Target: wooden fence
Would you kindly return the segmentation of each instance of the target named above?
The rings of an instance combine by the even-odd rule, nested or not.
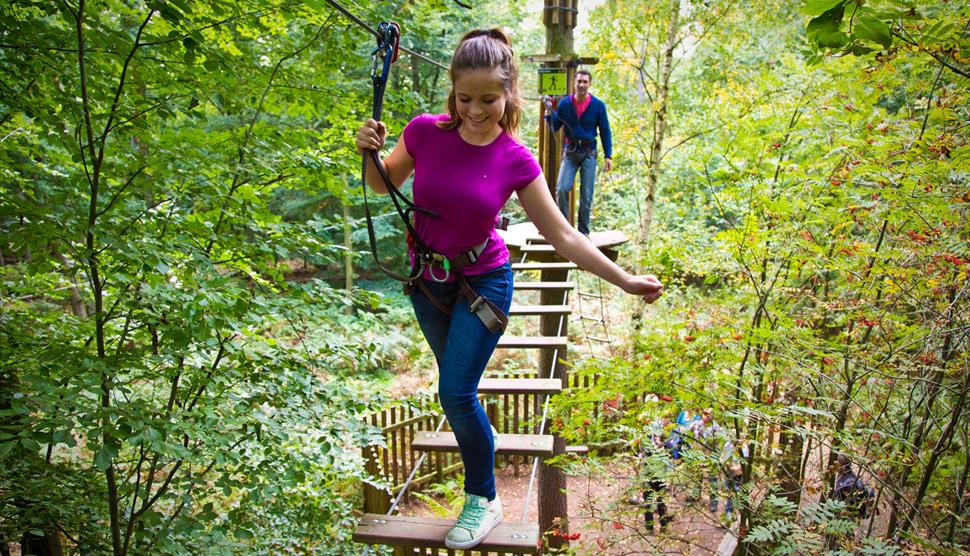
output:
[[[443,417],[436,396],[432,399],[406,401],[371,415],[368,420],[371,425],[382,429],[386,446],[373,446],[363,449],[368,474],[391,485],[389,491],[364,483],[364,511],[370,513],[387,513],[392,501],[400,492],[421,456],[410,447],[418,431],[434,431]],[[503,395],[491,395],[482,401],[490,421],[501,434],[537,434],[543,410],[543,396],[528,394],[507,394]],[[431,452],[427,454],[402,498],[401,503],[410,502],[413,492],[423,492],[429,484],[442,483],[462,470],[460,454]],[[512,466],[516,478],[523,472],[529,472],[529,456],[499,455],[496,459],[496,467]],[[572,387],[580,388],[590,385],[589,377],[571,376]],[[517,378],[537,378],[537,373],[522,372],[513,376]],[[446,420],[441,430],[450,431]],[[598,414],[600,409],[596,406],[591,413]],[[503,374],[501,378],[512,378],[513,375]]]

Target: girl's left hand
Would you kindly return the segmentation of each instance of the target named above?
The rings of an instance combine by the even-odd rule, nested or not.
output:
[[[634,276],[624,288],[627,293],[642,296],[647,303],[652,303],[661,297],[663,293],[663,284],[653,275],[644,275],[642,276]]]

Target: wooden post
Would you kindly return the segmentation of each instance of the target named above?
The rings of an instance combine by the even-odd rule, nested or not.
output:
[[[565,476],[562,470],[547,465],[542,459],[539,464],[538,487],[539,530],[544,532],[556,527],[563,533],[568,532],[568,505]],[[564,388],[568,387],[567,349],[557,350],[545,349],[540,351],[540,378],[549,377],[550,370],[554,368],[552,376],[560,379]],[[556,315],[544,315],[540,320],[541,336],[568,336],[568,317]],[[564,296],[563,292],[543,291],[541,297],[541,305],[562,305]],[[542,282],[557,282],[566,281],[569,272],[564,270],[547,270],[542,272]],[[554,435],[554,455],[559,455],[565,452],[565,443],[561,437]],[[549,546],[557,548],[564,544],[563,536],[549,536]]]
[[[390,507],[390,501],[387,493],[373,486],[366,482],[363,483],[364,497],[364,513],[386,514]],[[378,460],[377,447],[363,447],[363,456],[367,473],[374,478],[381,478],[381,473]]]
[[[348,204],[344,202],[343,207],[343,223],[345,256],[345,289],[349,291],[353,289],[354,285],[353,253],[352,230],[350,219],[350,208]],[[345,314],[352,315],[354,312],[354,305],[348,304],[345,308]],[[345,190],[349,187],[348,179],[345,173],[343,179]]]
[[[544,62],[545,67],[567,67],[567,92],[572,90],[573,74],[576,65],[567,63],[575,59],[573,35],[578,9],[578,0],[544,0],[543,20],[546,31],[546,60],[558,55],[558,60]],[[546,465],[545,461],[541,461],[539,466],[538,501],[540,535],[557,526],[562,533],[568,533],[568,507],[565,476],[560,469]],[[540,121],[540,161],[547,179],[551,194],[555,197],[558,174],[561,158],[561,146],[542,117]],[[566,359],[565,349],[554,361],[551,350],[543,350],[540,356],[540,376],[544,377],[553,367],[555,376],[561,379],[564,387],[568,385],[566,365],[560,362]],[[560,317],[542,317],[540,324],[542,335],[567,335],[567,319],[559,326]],[[568,271],[543,271],[542,281],[565,281]],[[541,304],[561,304],[563,299],[551,299],[555,294],[544,291],[541,295]],[[554,440],[554,455],[564,453],[565,442],[557,435]],[[564,544],[562,536],[549,536],[549,547],[559,548]]]

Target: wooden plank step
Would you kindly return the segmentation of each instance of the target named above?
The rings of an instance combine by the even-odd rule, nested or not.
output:
[[[560,348],[565,349],[568,345],[568,338],[564,336],[502,336],[497,345],[500,348],[516,348],[525,349],[529,348],[550,349]]]
[[[556,394],[562,391],[562,381],[557,379],[517,378],[483,378],[480,382],[478,388],[478,393],[483,394]]]
[[[605,231],[594,231],[589,234],[588,239],[598,248],[602,249],[615,247],[628,241],[628,238],[622,232],[613,230]],[[544,244],[548,241],[542,236],[536,233],[527,233],[522,237],[525,244],[519,247],[524,247],[530,244]]]
[[[533,456],[553,456],[553,435],[504,434],[500,434],[498,454]],[[441,452],[458,452],[458,446],[453,432],[417,431],[412,444],[412,449],[416,451]]]
[[[589,451],[589,447],[584,445],[571,445],[565,447],[565,453],[569,454],[586,455]]]
[[[512,271],[543,270],[571,270],[579,268],[574,263],[570,262],[529,262],[525,263],[512,263]]]
[[[554,253],[556,252],[555,248],[551,245],[547,244],[527,244],[529,245],[524,245],[519,248],[521,252],[526,253]]]
[[[447,519],[427,517],[391,516],[379,514],[364,514],[353,535],[353,540],[358,543],[397,546],[445,549],[444,538],[455,523],[455,519]],[[513,522],[506,509],[506,519],[492,530],[480,545],[475,546],[473,551],[482,553],[503,552],[519,554],[538,554],[539,534],[538,524]]]
[[[541,305],[533,306],[511,305],[509,316],[538,315],[560,315],[571,314],[571,307],[567,305]]]
[[[514,290],[571,290],[575,288],[575,282],[514,282]]]

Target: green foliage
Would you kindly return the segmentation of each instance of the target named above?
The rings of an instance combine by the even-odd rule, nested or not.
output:
[[[382,441],[359,417],[385,401],[379,393],[391,374],[427,357],[403,299],[378,280],[367,255],[354,259],[366,285],[385,294],[331,287],[343,259],[343,206],[349,207],[355,250],[364,243],[356,157],[348,140],[368,111],[370,38],[323,2],[275,4],[244,2],[4,3],[0,15],[0,351],[0,533],[11,540],[26,531],[63,532],[75,553],[346,553],[363,470],[360,447]],[[742,511],[751,549],[789,553],[899,551],[882,531],[856,539],[856,525],[828,495],[831,471],[820,463],[814,477],[802,476],[800,447],[825,445],[857,456],[894,522],[886,534],[949,549],[970,543],[957,485],[966,485],[966,294],[969,255],[966,2],[814,1],[764,3],[757,11],[722,2],[684,3],[667,113],[669,128],[657,190],[654,234],[632,254],[665,279],[668,293],[621,358],[573,365],[573,373],[610,378],[559,397],[553,413],[556,428],[569,440],[627,444],[653,417],[671,417],[676,409],[713,406],[732,433],[751,442]],[[657,101],[652,55],[663,47],[672,5],[630,0],[604,3],[595,12],[586,54],[600,57],[595,90],[610,103],[617,144],[617,177],[600,187],[597,221],[637,236],[650,157],[649,108]],[[468,27],[505,24],[517,28],[528,14],[519,2],[503,2],[467,11],[440,0],[359,6],[366,22],[394,16],[405,28],[403,44],[443,62]],[[401,56],[384,111],[393,137],[415,111],[441,111],[448,78],[441,68]],[[392,265],[405,265],[399,224],[383,217],[377,221],[380,251]],[[688,458],[687,470],[715,470],[720,462],[711,455]],[[517,53],[541,51],[538,34],[515,41]],[[799,503],[778,496],[794,468]],[[620,397],[625,412],[605,418],[604,401]],[[287,279],[297,264],[324,276]],[[380,216],[389,209],[382,198],[372,208]]]
[[[810,17],[805,29],[810,51],[809,63],[818,63],[827,55],[845,55],[866,56],[878,51],[877,60],[884,63],[896,55],[899,49],[929,55],[959,75],[968,76],[966,63],[970,56],[970,44],[966,32],[966,5],[961,2],[922,3],[897,0],[885,0],[870,2],[851,0],[806,0],[802,6],[802,13]]]
[[[961,547],[970,540],[962,531],[961,499],[952,488],[966,478],[966,414],[955,409],[965,398],[966,337],[946,332],[964,329],[967,313],[962,291],[970,270],[966,160],[965,3],[846,2],[822,0],[794,3],[777,2],[755,11],[705,3],[706,13],[681,4],[687,27],[674,58],[666,115],[668,127],[649,243],[630,249],[668,285],[660,307],[646,313],[633,348],[610,362],[573,364],[575,373],[610,376],[589,390],[556,399],[564,433],[573,441],[631,437],[652,418],[672,418],[678,410],[713,406],[718,420],[752,448],[743,465],[750,496],[742,511],[742,526],[751,540],[741,552],[822,553],[830,550],[898,552],[907,539],[928,539],[936,547]],[[657,103],[655,76],[670,7],[629,1],[605,4],[593,26],[592,52],[610,65],[598,72],[598,86],[614,108],[620,177],[603,187],[598,216],[634,235],[647,199],[643,177],[650,169],[646,152],[653,113],[642,103],[624,103],[630,97]],[[864,480],[881,494],[880,521],[862,528],[831,501],[836,451],[847,454]],[[589,418],[589,409],[622,395],[625,413],[619,418]],[[612,25],[635,14],[655,18],[640,25]],[[867,57],[837,56],[815,65],[826,54],[866,53]],[[768,493],[792,493],[785,505]]]
[[[357,157],[350,146],[354,130],[369,113],[371,37],[325,2],[289,4],[242,1],[206,2],[4,3],[0,16],[0,251],[3,258],[0,310],[0,538],[15,539],[28,530],[62,534],[78,553],[352,553],[349,536],[363,472],[360,447],[382,441],[360,418],[385,400],[379,393],[393,371],[427,356],[400,294],[337,290],[312,273],[340,268],[343,262],[343,206],[348,205],[356,247],[363,245]],[[402,44],[445,63],[459,35],[484,23],[518,25],[523,11],[515,2],[503,6],[498,17],[436,1],[369,3],[356,14],[373,24],[393,13],[405,30]],[[416,111],[440,111],[448,82],[443,69],[405,55],[396,64],[384,114],[394,135]],[[400,225],[385,217],[377,221],[381,252],[404,265]],[[356,257],[358,271],[366,277],[374,271],[369,257]],[[382,198],[372,207],[381,215],[390,207]]]
[[[457,474],[443,483],[435,483],[430,485],[425,492],[413,492],[414,496],[426,504],[438,517],[447,518],[452,518],[460,512],[464,503],[464,474]]]

